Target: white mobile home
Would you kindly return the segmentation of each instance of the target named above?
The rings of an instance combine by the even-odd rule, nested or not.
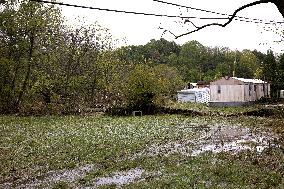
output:
[[[284,90],[280,90],[279,94],[280,92],[279,97],[280,98],[282,98],[283,100],[284,96]]]
[[[181,102],[191,102],[204,103],[208,103],[210,100],[210,89],[208,88],[195,88],[191,89],[187,89],[179,91],[178,92],[178,101]]]
[[[255,79],[248,79],[233,77],[224,77],[216,81],[210,83],[211,99],[211,104],[216,105],[220,104],[221,105],[241,105],[258,100],[262,97],[269,97],[270,91],[270,84],[261,80]]]

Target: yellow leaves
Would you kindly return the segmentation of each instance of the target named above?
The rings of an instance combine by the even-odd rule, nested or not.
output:
[[[263,69],[261,68],[257,68],[254,74],[254,78],[258,79],[262,79],[263,73]]]

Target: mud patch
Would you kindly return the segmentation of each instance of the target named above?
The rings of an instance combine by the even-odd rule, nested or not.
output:
[[[157,177],[162,175],[162,173],[160,172],[149,172],[143,169],[139,168],[135,168],[127,171],[125,171],[115,172],[111,174],[113,176],[105,177],[100,177],[95,179],[93,183],[93,186],[97,187],[101,186],[110,185],[116,185],[117,187],[121,187],[124,185],[131,184],[129,183],[139,182],[144,180],[149,177]]]
[[[247,128],[243,128],[240,126],[230,126],[213,126],[207,136],[202,140],[195,145],[194,144],[193,150],[191,154],[192,156],[196,156],[202,153],[210,151],[210,152],[215,153],[226,152],[237,153],[246,150],[255,151],[260,154],[264,149],[269,147],[271,145],[271,141],[274,141],[273,136],[269,133],[262,132],[254,133],[251,129]]]
[[[116,185],[122,185],[130,183],[141,179],[142,178],[142,174],[145,173],[145,170],[137,168],[136,169],[132,169],[126,172],[117,172],[113,174],[115,175],[108,177],[102,177],[97,179],[95,183],[96,186],[107,185],[113,184]]]
[[[86,176],[86,174],[93,170],[94,166],[95,165],[89,164],[73,169],[67,169],[56,171],[51,171],[41,176],[44,179],[32,179],[25,181],[20,182],[22,183],[5,183],[0,187],[7,188],[50,188],[55,184],[61,182],[65,182],[71,185],[72,187],[72,184],[76,184],[77,180]]]
[[[202,129],[196,129],[195,125],[190,132],[194,132],[196,137],[189,140],[178,141],[174,141],[163,144],[154,144],[150,146],[142,151],[132,156],[132,160],[133,159],[149,156],[148,157],[160,155],[166,156],[177,153],[187,156],[197,156],[203,153],[208,152],[216,153],[225,152],[237,153],[245,150],[254,151],[261,153],[265,149],[272,145],[275,137],[271,134],[266,132],[253,132],[250,128],[245,128],[239,125],[216,124],[216,125],[205,127],[206,126],[199,127]]]
[[[232,116],[238,116],[242,115],[247,116],[266,117],[284,117],[283,110],[284,110],[283,105],[278,105],[272,106],[274,105],[270,105],[263,108],[256,110],[246,112],[237,114],[238,115],[229,115]]]

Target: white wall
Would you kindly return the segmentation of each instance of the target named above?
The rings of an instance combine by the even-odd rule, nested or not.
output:
[[[257,100],[257,93],[258,92],[254,91],[254,85],[256,84],[250,83],[246,83],[244,87],[245,93],[245,101],[253,101]]]
[[[243,102],[254,101],[258,100],[262,97],[265,96],[265,91],[263,87],[263,84],[250,84],[251,86],[251,90],[248,89],[250,89],[249,84],[244,84],[246,85],[220,85],[221,89],[221,93],[218,93],[218,85],[212,85],[210,86],[211,96],[211,101],[216,102],[214,101],[225,102]],[[270,85],[268,85],[268,90],[270,94]],[[256,90],[254,90],[254,86],[256,86]]]
[[[218,85],[211,85],[210,87],[211,97],[211,101],[228,102],[244,102],[244,98],[245,94],[244,85],[220,85],[221,89],[221,93],[218,93]]]
[[[196,102],[196,100],[195,93],[178,93],[178,102]]]
[[[251,84],[252,88],[250,89],[252,89],[249,96],[249,85],[246,85],[245,88],[245,100],[248,101],[256,101],[260,99],[262,97],[266,96],[265,92],[266,93],[267,92],[262,83],[258,83],[256,84]],[[268,96],[270,96],[270,90],[270,86],[268,83],[268,94],[269,94]],[[254,90],[254,85],[256,86],[256,90]],[[265,87],[267,87],[267,84],[264,85],[266,85]]]
[[[267,96],[267,90],[268,92],[268,98],[270,95],[270,84],[265,83],[265,89],[263,86],[264,84],[258,80],[249,79],[237,78],[224,78],[224,77],[216,81],[210,83],[211,99],[212,102],[246,102],[259,100],[262,96]],[[218,93],[218,86],[222,87],[221,88],[221,93]]]

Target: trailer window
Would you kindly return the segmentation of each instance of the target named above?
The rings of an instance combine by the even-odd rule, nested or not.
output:
[[[251,92],[252,88],[251,84],[249,84],[249,96],[251,96]]]
[[[221,87],[222,86],[218,85],[218,90],[217,91],[220,95],[221,91]]]

